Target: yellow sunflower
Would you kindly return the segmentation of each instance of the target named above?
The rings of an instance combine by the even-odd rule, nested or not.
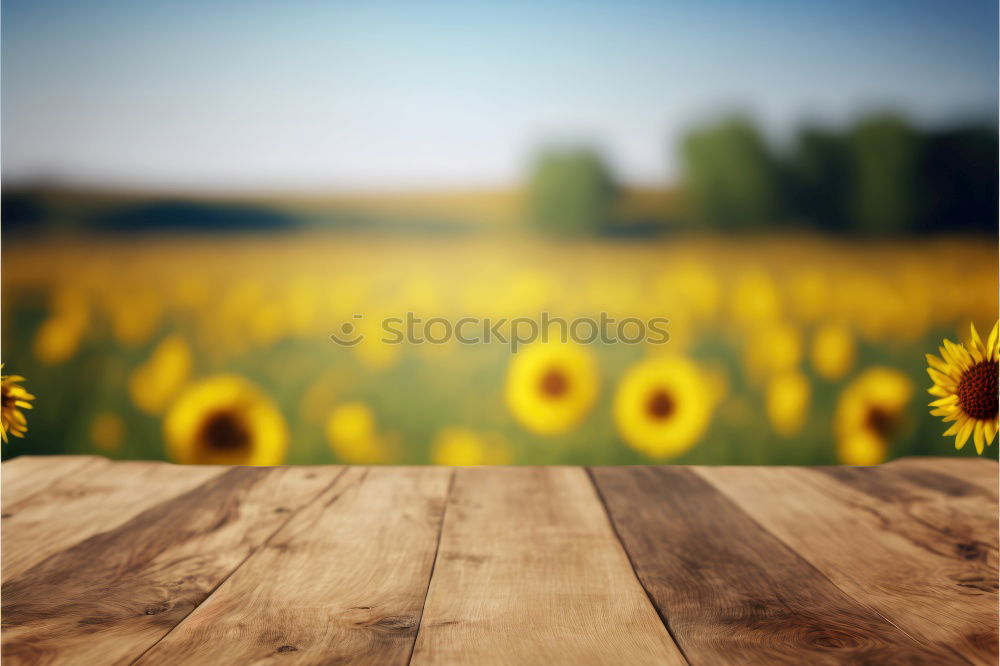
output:
[[[502,437],[495,434],[481,434],[466,428],[456,427],[446,427],[435,436],[432,451],[432,460],[436,465],[465,466],[496,465],[510,464],[510,451]]]
[[[26,381],[24,377],[17,375],[1,375],[0,380],[0,432],[3,442],[8,442],[8,433],[20,438],[27,432],[27,422],[21,410],[33,408],[30,402],[35,396],[27,392],[19,383]]]
[[[134,404],[141,410],[150,414],[161,414],[189,377],[192,366],[192,357],[189,346],[179,335],[171,335],[158,344],[148,361],[136,368],[129,377],[128,387],[130,396]]]
[[[838,458],[844,464],[856,466],[870,466],[879,464],[885,460],[887,445],[885,441],[869,430],[860,430],[843,437],[838,443]]]
[[[286,424],[276,405],[253,384],[244,378],[233,375],[216,375],[196,383],[184,391],[171,408],[164,420],[164,432],[168,453],[173,460],[187,464],[279,465],[284,459],[288,438]]]
[[[798,434],[802,428],[808,415],[811,392],[811,386],[805,375],[798,371],[793,370],[776,375],[768,382],[766,394],[766,413],[773,427],[778,434],[786,438],[791,438]]]
[[[557,343],[535,343],[525,348],[513,358],[508,371],[505,389],[506,402],[514,418],[528,430],[541,435],[552,435],[565,432],[579,423],[592,407],[597,397],[599,385],[599,377],[596,365],[589,351],[580,345]]]
[[[848,373],[854,365],[856,358],[856,347],[854,339],[848,327],[835,323],[827,323],[818,329],[814,336],[811,351],[811,363],[816,372],[823,378],[830,381],[835,381],[840,379]]]
[[[913,393],[913,384],[906,375],[894,369],[876,366],[868,369],[851,382],[840,395],[835,414],[835,431],[840,461],[847,464],[876,464],[884,460],[889,444],[902,428],[906,410]]]
[[[614,416],[619,433],[629,446],[654,458],[665,458],[679,455],[695,444],[708,427],[714,407],[714,395],[710,385],[697,366],[690,360],[677,356],[663,356],[646,360],[634,366],[627,372],[617,390],[613,406]]]
[[[969,345],[956,344],[946,339],[939,349],[941,358],[927,353],[928,373],[935,384],[927,391],[938,399],[930,403],[932,415],[944,417],[943,422],[954,422],[943,436],[955,436],[956,449],[961,449],[971,436],[979,454],[992,443],[998,429],[998,359],[1000,355],[1000,341],[998,337],[998,325],[995,324],[985,344],[972,324]]]
[[[369,406],[362,402],[345,402],[335,407],[328,416],[325,428],[326,438],[331,449],[340,461],[357,464],[370,464],[384,461],[382,441],[378,434],[374,415]]]

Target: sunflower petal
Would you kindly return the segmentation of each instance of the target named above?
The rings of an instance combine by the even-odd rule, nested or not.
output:
[[[939,353],[942,359],[950,365],[953,365],[957,364],[956,360],[953,356],[950,348],[948,345],[949,341],[947,339],[943,341],[943,345],[938,348]]]
[[[950,396],[936,400],[931,402],[928,406],[933,407],[941,407],[950,405],[957,404],[958,400],[958,396],[954,394],[950,395]]]
[[[996,435],[997,431],[996,426],[991,422],[988,421],[983,424],[984,432],[984,439],[987,446],[991,445],[992,442]]]
[[[934,383],[947,389],[953,389],[957,388],[955,380],[948,376],[932,368],[927,368],[927,373],[934,382]]]
[[[950,353],[957,364],[964,370],[968,368],[971,358],[966,350],[960,345],[953,343],[949,340],[945,339],[944,342],[946,348]]]
[[[987,339],[986,348],[993,358],[996,358],[997,353],[998,333],[998,325],[1000,325],[1000,321],[998,321],[993,327]]]
[[[948,437],[948,436],[957,435],[966,422],[966,419],[961,419],[946,430],[943,434],[943,436]]]
[[[973,439],[978,454],[981,455],[984,448],[984,441],[983,422],[975,422],[973,429]]]
[[[933,416],[950,416],[956,413],[957,409],[953,408],[937,408],[929,412]]]
[[[974,322],[970,322],[970,345],[978,349],[983,349],[983,343],[979,335]]]
[[[975,421],[972,419],[967,419],[960,429],[956,437],[956,449],[961,449],[968,440],[971,435],[975,425]]]
[[[944,373],[948,373],[951,369],[948,363],[937,357],[929,353],[925,355],[928,365]]]
[[[969,348],[971,349],[967,350],[973,362],[976,363],[982,362],[984,359],[983,355],[978,349],[974,348]]]
[[[928,389],[927,388],[928,393],[934,396],[943,398],[948,396],[954,394],[954,392],[950,392],[941,387],[937,385],[935,385]]]
[[[974,356],[978,362],[990,359],[991,355],[989,348],[985,345],[980,337],[976,328],[974,322],[970,322],[970,347],[973,351]]]

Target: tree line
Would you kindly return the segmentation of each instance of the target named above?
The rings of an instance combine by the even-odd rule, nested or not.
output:
[[[971,124],[932,129],[918,128],[897,114],[867,115],[843,130],[811,125],[801,127],[788,146],[780,150],[769,144],[747,116],[728,116],[688,131],[679,144],[683,209],[670,213],[677,221],[697,228],[729,231],[800,227],[847,233],[878,234],[997,231],[998,178],[998,140],[995,126]],[[542,150],[529,177],[528,204],[531,220],[538,228],[555,232],[600,232],[615,228],[614,205],[620,191],[607,165],[596,150],[580,147]]]

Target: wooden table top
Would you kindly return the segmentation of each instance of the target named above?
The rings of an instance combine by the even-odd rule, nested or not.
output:
[[[6,663],[194,663],[455,664],[998,663],[997,464],[983,459],[905,459],[874,468],[719,467],[517,468],[368,467],[197,467],[62,456],[16,458],[3,464],[2,647]]]

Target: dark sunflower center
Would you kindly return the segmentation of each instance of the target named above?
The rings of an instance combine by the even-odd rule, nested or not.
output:
[[[661,420],[668,418],[675,411],[675,403],[671,395],[662,389],[658,389],[650,395],[646,403],[646,409],[647,413],[652,419]]]
[[[15,406],[16,398],[10,393],[4,390],[0,396],[0,406],[7,408]]]
[[[202,427],[200,440],[213,449],[229,451],[241,449],[250,445],[250,433],[243,421],[234,414],[226,411],[219,411],[207,417]]]
[[[964,413],[975,419],[982,420],[996,419],[998,412],[998,361],[981,361],[967,370],[960,381],[957,392],[959,405]]]
[[[569,387],[568,379],[563,372],[556,368],[550,368],[542,377],[539,386],[542,393],[546,396],[554,398],[560,397],[566,393]]]
[[[897,423],[897,419],[896,415],[889,411],[880,407],[870,407],[867,412],[865,421],[868,428],[883,438],[888,438],[895,430]]]

